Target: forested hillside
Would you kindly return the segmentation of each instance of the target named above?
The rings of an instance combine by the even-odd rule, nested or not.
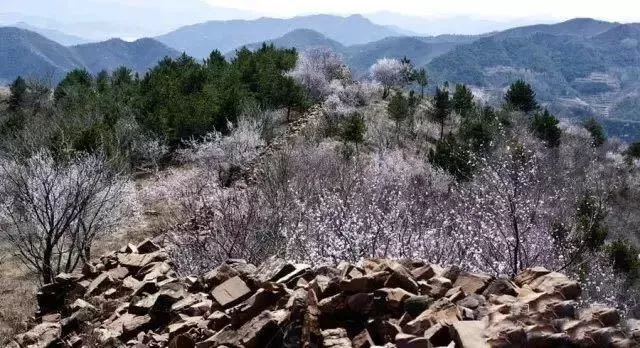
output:
[[[67,47],[48,39],[41,35],[31,31],[12,27],[0,27],[0,83],[7,84],[19,76],[35,79],[54,84],[60,81],[66,74],[74,69],[86,69],[95,74],[103,70],[113,71],[116,67],[127,66],[137,72],[144,73],[161,59],[167,56],[176,57],[179,53],[152,39],[144,39],[133,42],[127,42],[117,39],[101,42]]]

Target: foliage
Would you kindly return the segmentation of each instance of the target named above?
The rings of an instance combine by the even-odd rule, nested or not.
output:
[[[552,148],[559,146],[562,133],[562,130],[558,126],[559,122],[557,118],[550,113],[546,108],[543,113],[539,113],[535,115],[532,120],[531,127],[533,132],[537,137],[546,142],[547,146]]]
[[[9,100],[9,111],[17,111],[19,107],[23,104],[26,96],[27,90],[27,83],[23,78],[19,76],[13,82],[10,86],[10,92],[11,94]]]
[[[505,96],[505,100],[508,105],[513,108],[520,111],[527,113],[537,110],[539,108],[538,104],[536,100],[536,94],[531,86],[523,80],[519,80],[511,85]]]
[[[420,86],[421,90],[421,97],[424,97],[424,91],[426,87],[428,84],[428,76],[426,70],[427,69],[422,68],[418,70],[415,70],[412,79]]]
[[[440,139],[442,139],[444,135],[444,128],[446,121],[449,116],[452,107],[449,92],[447,89],[436,88],[436,93],[434,97],[434,108],[435,106],[434,116],[435,120],[440,123]]]
[[[639,259],[640,251],[626,240],[621,239],[617,239],[607,246],[607,252],[615,270],[632,276],[637,276],[640,269],[640,261]]]
[[[341,136],[342,140],[346,142],[350,142],[356,145],[356,147],[364,142],[364,138],[366,131],[366,124],[363,117],[360,113],[356,112],[352,112],[348,117],[344,119],[342,127]]]
[[[583,122],[583,127],[590,133],[593,142],[593,146],[598,147],[603,145],[607,139],[606,134],[601,124],[594,118],[590,118]]]
[[[473,110],[474,106],[473,95],[470,89],[466,85],[462,84],[457,84],[452,100],[452,107],[454,111],[463,117],[467,117]]]
[[[390,116],[396,123],[397,127],[409,116],[410,110],[410,105],[409,100],[405,97],[403,93],[399,92],[395,93],[389,102],[388,107],[388,112]]]
[[[432,164],[441,168],[451,174],[459,181],[469,180],[472,176],[474,165],[470,151],[465,146],[460,144],[451,134],[443,139],[440,139],[436,144],[435,150],[432,150],[429,155],[429,160]]]

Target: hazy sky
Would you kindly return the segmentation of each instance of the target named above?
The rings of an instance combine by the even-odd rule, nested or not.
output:
[[[456,15],[470,15],[477,17],[495,19],[508,19],[528,17],[551,17],[561,19],[565,18],[588,17],[619,21],[640,21],[640,2],[633,0],[609,0],[605,1],[585,0],[448,0],[403,0],[399,1],[379,0],[204,0],[215,6],[231,7],[254,11],[269,15],[282,16],[311,13],[368,13],[380,11],[389,11],[412,15],[441,17]]]

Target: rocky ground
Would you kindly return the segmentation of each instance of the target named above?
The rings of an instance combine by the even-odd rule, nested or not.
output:
[[[640,324],[636,321],[622,322],[617,310],[595,306],[578,310],[577,301],[581,291],[578,283],[561,274],[541,268],[527,269],[513,279],[495,278],[486,275],[465,273],[456,267],[446,268],[418,261],[366,260],[358,264],[342,263],[334,267],[293,264],[274,257],[258,267],[239,260],[230,260],[200,277],[177,277],[166,252],[149,239],[138,245],[129,245],[88,265],[79,274],[60,274],[54,283],[44,286],[38,294],[39,311],[29,331],[16,336],[10,347],[146,347],[200,348],[317,347],[349,348],[378,347],[418,348],[423,347],[640,347]]]

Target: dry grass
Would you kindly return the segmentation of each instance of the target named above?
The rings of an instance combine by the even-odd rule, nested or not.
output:
[[[35,295],[38,288],[37,277],[25,267],[15,258],[7,245],[0,244],[0,347],[6,346],[11,338],[16,334],[25,330],[27,324],[34,314],[36,309],[36,300]],[[140,207],[127,220],[120,229],[97,241],[93,251],[94,257],[116,250],[128,242],[137,243],[147,238],[156,236],[160,230],[159,226],[162,226],[168,209],[160,209],[164,205],[162,201],[156,202],[145,199],[140,202]],[[137,181],[138,191],[142,192],[160,184],[163,176],[156,177]],[[150,213],[153,209],[154,213]]]
[[[24,330],[29,319],[33,315],[36,308],[35,294],[37,289],[35,277],[18,262],[11,254],[8,250],[0,248],[0,346],[5,346],[15,333]]]

